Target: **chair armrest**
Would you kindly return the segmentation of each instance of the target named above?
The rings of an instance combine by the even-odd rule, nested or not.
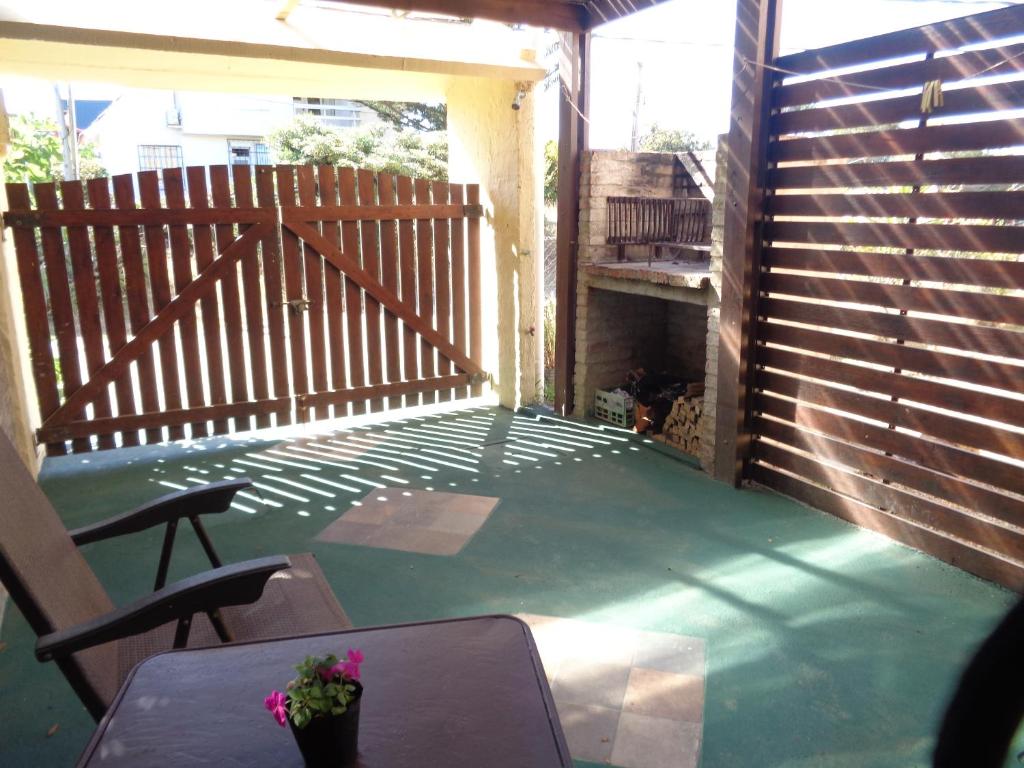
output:
[[[77,546],[144,530],[151,527],[189,517],[223,512],[227,510],[235,494],[239,491],[252,486],[252,481],[247,478],[220,481],[167,494],[130,511],[69,532],[72,539]]]
[[[292,567],[287,556],[271,556],[213,569],[192,577],[184,579],[129,604],[82,624],[40,637],[36,644],[35,655],[40,662],[59,659],[94,646],[145,632],[175,620],[187,620],[196,613],[211,612],[226,606],[250,604],[261,598],[267,581],[274,573]]]

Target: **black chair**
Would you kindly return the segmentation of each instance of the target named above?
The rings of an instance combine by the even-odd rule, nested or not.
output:
[[[168,495],[128,512],[69,533],[5,435],[0,431],[0,579],[38,637],[36,656],[41,661],[55,661],[92,716],[100,719],[129,671],[139,660],[168,649],[338,631],[352,626],[311,554],[267,557],[223,566],[199,519],[201,515],[225,512],[236,493],[252,484],[247,480],[217,482]],[[158,526],[167,525],[153,594],[116,609],[77,547]],[[191,523],[213,567],[207,572],[164,586],[178,523],[186,519]],[[124,546],[125,556],[132,556],[131,546]]]

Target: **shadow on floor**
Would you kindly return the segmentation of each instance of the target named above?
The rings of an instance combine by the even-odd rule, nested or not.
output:
[[[1012,603],[1011,593],[897,544],[767,492],[734,490],[615,431],[516,414],[496,408],[472,408],[452,413],[270,440],[213,438],[187,445],[153,446],[46,460],[40,482],[70,528],[83,525],[168,491],[225,478],[248,476],[257,484],[226,513],[206,523],[226,562],[275,553],[314,551],[344,607],[358,626],[487,613],[530,613],[703,638],[706,644],[707,680],[701,765],[707,768],[744,766],[925,766],[943,704],[971,650]],[[32,660],[33,636],[17,612],[9,606],[1,634],[6,646],[0,657],[0,764],[8,766],[70,764],[92,731],[91,722],[55,668]],[[473,495],[501,499],[484,523],[454,555],[434,555],[316,539],[328,525],[384,488]],[[86,546],[85,555],[117,603],[145,593],[152,581],[163,532],[154,529],[120,541]],[[188,535],[181,535],[171,572],[172,579],[205,568],[201,549]]]

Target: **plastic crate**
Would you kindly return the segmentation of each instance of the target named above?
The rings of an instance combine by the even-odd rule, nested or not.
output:
[[[594,410],[595,417],[619,427],[626,428],[633,428],[635,421],[635,400],[629,395],[596,389],[595,395]]]

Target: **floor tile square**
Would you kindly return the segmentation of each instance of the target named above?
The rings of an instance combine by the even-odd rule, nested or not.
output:
[[[558,714],[572,758],[607,764],[611,757],[619,716],[618,710],[594,706],[584,706],[566,703],[557,705]]]
[[[364,505],[353,507],[343,514],[343,518],[346,522],[379,525],[389,521],[393,514],[393,508],[385,504]]]
[[[380,527],[365,541],[368,546],[418,553],[437,555],[456,555],[470,538],[464,535],[451,534],[424,528],[385,525]]]
[[[317,540],[332,543],[366,545],[370,537],[380,529],[380,525],[363,522],[352,521],[342,517],[337,520],[319,533],[316,538]]]
[[[674,720],[681,720],[698,723],[702,721],[704,698],[704,681],[702,677],[690,675],[683,675],[642,668],[634,667],[630,673],[623,705],[624,711],[637,714]]]
[[[695,637],[656,632],[642,632],[632,662],[634,666],[681,674],[705,676],[705,647],[703,639]]]
[[[624,712],[620,714],[610,762],[622,768],[696,768],[699,759],[701,727],[697,724]]]
[[[318,534],[317,539],[324,542],[353,544],[427,554],[448,556],[458,554],[486,521],[499,502],[499,498],[396,488],[380,488],[372,491]]]
[[[552,693],[557,703],[567,703],[581,705],[593,705],[616,709],[621,709],[630,672],[627,665],[595,662],[585,659],[565,658],[560,665],[552,687]]]

